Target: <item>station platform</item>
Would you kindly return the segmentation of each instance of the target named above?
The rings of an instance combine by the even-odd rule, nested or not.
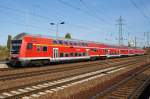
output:
[[[7,64],[2,62],[0,62],[0,68],[9,68]]]

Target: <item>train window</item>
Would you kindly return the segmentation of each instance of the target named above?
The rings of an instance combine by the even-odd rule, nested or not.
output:
[[[85,46],[88,46],[87,42],[86,44],[85,42]]]
[[[59,44],[63,44],[63,41],[61,40],[59,40]]]
[[[70,53],[70,57],[73,57],[73,53]]]
[[[70,45],[73,45],[72,41],[71,43],[70,41]]]
[[[37,51],[40,51],[41,47],[39,46],[37,46]]]
[[[67,52],[65,55],[65,57],[68,57],[69,56]]]
[[[79,53],[79,56],[82,56],[82,53]]]
[[[81,43],[79,41],[78,46],[81,46]]]
[[[75,53],[75,56],[78,56],[78,53]]]
[[[84,46],[84,43],[82,43],[82,46]]]
[[[68,45],[68,42],[66,41],[64,41],[64,44]]]
[[[85,43],[82,43],[82,46],[85,46]]]
[[[33,44],[32,43],[28,43],[27,45],[27,49],[32,49],[33,48]]]
[[[106,49],[103,50],[105,51],[103,52],[108,53],[108,50]]]
[[[84,52],[83,55],[84,56],[87,54]]]
[[[95,48],[91,49],[92,51],[96,52],[97,50],[98,49]]]
[[[55,40],[53,40],[53,44],[57,44],[57,41]]]
[[[64,57],[64,53],[60,53],[60,57]]]
[[[110,56],[111,55],[114,53],[110,52]]]
[[[103,49],[103,53],[104,51],[106,53],[105,49]]]
[[[47,46],[43,46],[43,51],[47,51]]]
[[[77,44],[75,41],[74,43],[75,47]]]
[[[74,42],[72,42],[72,46],[74,46]]]

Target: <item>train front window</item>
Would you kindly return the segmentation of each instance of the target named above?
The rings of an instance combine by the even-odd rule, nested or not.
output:
[[[12,40],[11,43],[11,47],[12,45],[11,50],[11,54],[18,54],[19,53],[22,41],[23,40]]]
[[[21,46],[12,46],[12,51],[19,51],[20,47]]]

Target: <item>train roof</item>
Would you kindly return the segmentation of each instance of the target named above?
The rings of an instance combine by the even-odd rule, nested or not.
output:
[[[15,40],[21,40],[26,36],[36,37],[47,38],[51,38],[57,40],[63,40],[68,41],[79,42],[90,43],[101,44],[107,46],[105,47],[118,48],[126,48],[124,49],[129,48],[133,48],[135,47],[122,46],[114,45],[103,43],[92,41],[83,40],[75,39],[68,39],[61,37],[57,37],[44,35],[38,34],[31,34],[23,32],[24,33],[21,33],[17,35],[12,39]]]
[[[17,35],[12,39],[17,40],[21,40],[24,38],[22,37],[28,36],[37,37],[46,38],[50,38],[58,40],[72,41],[81,42],[92,43],[101,44],[105,44],[103,43],[91,41],[82,40],[76,39],[68,39],[61,37],[57,37],[44,35],[36,34],[22,33],[21,33]]]

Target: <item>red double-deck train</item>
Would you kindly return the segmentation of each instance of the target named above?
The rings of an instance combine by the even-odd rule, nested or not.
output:
[[[25,65],[31,63],[37,63],[39,62],[45,64],[55,62],[59,62],[77,60],[86,60],[90,59],[93,60],[101,58],[119,57],[124,56],[140,55],[145,54],[145,50],[138,48],[134,48],[123,46],[115,46],[102,43],[89,41],[79,40],[70,39],[51,37],[47,37],[40,35],[33,35],[25,33],[20,33],[22,34],[19,34],[13,39],[11,44],[12,46],[10,56],[10,61],[11,65],[22,64],[20,65]]]

